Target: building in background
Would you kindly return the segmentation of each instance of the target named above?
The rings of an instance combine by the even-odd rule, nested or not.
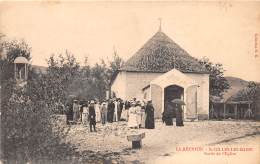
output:
[[[151,99],[155,108],[155,118],[161,118],[163,111],[167,108],[167,104],[170,104],[172,100],[178,98],[183,100],[187,104],[183,107],[184,113],[184,119],[188,120],[191,119],[209,119],[209,74],[205,68],[199,63],[197,59],[191,56],[183,49],[164,33],[162,32],[160,27],[158,32],[139,49],[122,67],[117,73],[111,84],[111,92],[117,97],[119,97],[125,100],[129,100],[133,98],[142,99]]]

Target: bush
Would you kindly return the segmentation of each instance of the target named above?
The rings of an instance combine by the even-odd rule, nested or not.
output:
[[[64,143],[61,140],[64,134],[64,128],[55,127],[55,124],[52,124],[50,119],[53,112],[47,108],[46,109],[46,104],[42,101],[38,101],[32,102],[23,90],[16,90],[8,102],[3,102],[1,110],[1,128],[2,158],[8,161],[19,161],[19,163],[30,161],[37,163],[40,161],[52,161],[63,160],[67,157],[72,155],[73,151],[72,146]]]

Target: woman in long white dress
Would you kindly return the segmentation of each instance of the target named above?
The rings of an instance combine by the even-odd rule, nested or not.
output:
[[[131,105],[131,107],[129,109],[129,114],[128,123],[128,127],[132,128],[136,128],[137,127],[138,129],[139,126],[137,120],[137,115],[136,110],[135,103],[134,101]]]
[[[114,104],[115,108],[114,109],[114,114],[113,121],[116,122],[118,121],[118,103],[115,99]]]
[[[88,109],[87,105],[84,105],[83,108],[82,117],[82,121],[83,125],[88,125]]]
[[[138,125],[138,127],[141,127],[142,119],[141,107],[139,102],[138,102],[135,108],[136,108],[136,117]]]
[[[121,115],[121,119],[125,121],[128,121],[128,110],[125,109],[125,105],[123,105],[122,114]]]
[[[100,104],[98,101],[95,105],[96,121],[96,122],[100,122],[101,121],[101,117]]]

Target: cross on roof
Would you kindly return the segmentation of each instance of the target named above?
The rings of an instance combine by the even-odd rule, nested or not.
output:
[[[159,22],[159,30],[161,33],[161,30],[162,18],[158,18]]]

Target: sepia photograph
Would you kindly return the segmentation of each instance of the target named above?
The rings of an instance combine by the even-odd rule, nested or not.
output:
[[[260,164],[260,158],[260,14],[260,1],[153,1],[90,1],[41,0],[35,1],[8,1],[0,1],[0,111],[0,164],[206,164]]]

